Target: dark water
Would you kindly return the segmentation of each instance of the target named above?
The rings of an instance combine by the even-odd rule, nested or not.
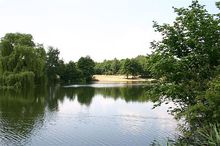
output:
[[[37,146],[50,145],[94,146],[145,146],[150,144],[155,140],[157,140],[164,144],[168,137],[174,137],[176,132],[177,123],[172,116],[167,113],[167,109],[168,105],[164,105],[156,109],[152,109],[153,103],[149,100],[145,94],[146,88],[140,84],[135,85],[119,84],[93,84],[91,85],[77,85],[65,87],[53,87],[45,89],[37,89],[34,91],[21,92],[23,93],[1,91],[0,96],[0,145],[33,145]]]

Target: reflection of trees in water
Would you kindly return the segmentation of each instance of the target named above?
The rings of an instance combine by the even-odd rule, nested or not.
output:
[[[119,98],[124,100],[127,102],[133,101],[134,102],[141,102],[150,100],[148,99],[145,93],[146,90],[147,89],[142,86],[127,86],[123,87],[102,88],[86,87],[80,87],[58,88],[54,88],[54,89],[49,96],[49,101],[48,103],[50,108],[55,109],[58,107],[58,101],[62,102],[66,96],[69,100],[75,100],[73,99],[77,98],[77,100],[80,104],[88,106],[91,104],[93,96],[94,97],[98,94],[103,96],[104,97],[112,98],[117,99]]]
[[[58,86],[48,87],[48,94],[47,103],[49,110],[54,111],[54,110],[58,110],[58,103],[64,101],[65,97],[69,99],[70,100],[75,100],[73,99],[77,98],[78,102],[82,104],[89,105],[91,102],[91,100],[94,95],[94,89],[92,88],[65,88]]]
[[[89,106],[91,103],[92,99],[95,95],[95,88],[88,87],[70,88],[57,87],[59,86],[55,87],[50,87],[48,91],[48,96],[47,100],[48,108],[53,111],[56,110],[58,110],[58,103],[63,101],[65,98],[65,97],[69,99],[70,100],[75,100],[73,99],[77,98],[77,100],[80,104]]]
[[[60,86],[52,86],[48,87],[47,93],[48,93],[46,100],[47,100],[46,104],[47,103],[48,110],[53,111],[58,111],[58,102],[61,101],[61,102],[63,101],[65,96],[65,92],[62,91]]]
[[[23,145],[28,143],[33,132],[43,126],[45,111],[45,106],[51,112],[58,111],[59,102],[63,102],[67,98],[70,100],[76,100],[82,105],[90,106],[92,102],[92,98],[97,95],[101,95],[105,98],[123,99],[127,102],[133,101],[134,102],[141,102],[149,100],[145,95],[146,89],[141,86],[114,87],[110,88],[99,88],[87,87],[69,88],[65,88],[58,86],[53,87],[49,87],[48,89],[37,88],[36,90],[25,91],[19,92],[21,93],[10,91],[5,92],[0,92],[0,127],[1,131],[0,134],[0,138],[1,143],[5,144],[18,145]]]
[[[48,102],[48,108],[52,110],[56,110],[58,107],[58,102],[62,102],[65,98],[65,97],[71,100],[77,99],[77,100],[81,105],[85,105],[88,106],[91,104],[93,96],[94,97],[98,94],[104,97],[105,99],[106,97],[111,98],[117,99],[119,98],[124,100],[127,102],[133,101],[134,102],[140,102],[147,101],[150,99],[146,96],[145,92],[146,90],[147,89],[142,86],[127,86],[123,87],[118,87],[106,88],[108,87],[103,88],[85,87],[70,87],[66,88],[60,87],[50,87],[48,91],[49,91]]]
[[[125,87],[121,87],[105,88],[97,88],[96,90],[96,94],[100,94],[104,97],[112,98],[117,99],[119,98],[125,100],[127,102],[133,101],[134,102],[139,102],[148,101],[149,99],[145,93],[146,90],[147,89],[142,86],[129,86]]]
[[[92,100],[92,99],[95,95],[95,88],[87,87],[83,87],[85,88],[78,88],[77,91],[77,99],[80,104],[84,105],[84,104],[88,106],[91,104]]]
[[[41,91],[36,92],[32,91],[27,91],[29,92],[24,91],[21,93],[10,91],[1,91],[0,94],[0,124],[1,128],[0,129],[2,129],[0,134],[1,142],[2,144],[13,145],[23,145],[28,139],[34,131],[34,129],[37,129],[43,125],[44,117],[44,108],[45,102],[44,93]]]

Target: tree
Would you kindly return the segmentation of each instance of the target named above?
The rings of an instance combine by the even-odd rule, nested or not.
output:
[[[77,68],[82,72],[83,78],[86,80],[84,81],[89,81],[91,80],[94,73],[95,62],[88,56],[84,57],[82,57],[78,60],[77,64]]]
[[[43,78],[45,77],[45,51],[42,45],[37,45],[33,42],[33,38],[30,34],[12,33],[8,33],[1,39],[0,46],[0,68],[2,85],[8,87],[6,86],[11,87],[15,86],[19,88],[26,85],[32,85],[38,82]]]
[[[130,59],[126,59],[124,62],[122,71],[126,76],[127,80],[130,73],[131,65],[131,60]]]
[[[120,64],[119,60],[117,60],[116,58],[112,61],[111,66],[111,71],[113,75],[117,74],[119,72],[120,68]]]
[[[219,102],[215,102],[209,98],[219,98],[214,96],[209,96],[213,91],[208,90],[211,88],[218,89],[213,85],[213,81],[216,85],[219,82],[211,80],[219,76],[220,54],[220,28],[219,24],[220,20],[218,15],[208,13],[204,6],[200,5],[198,1],[194,0],[188,8],[173,8],[177,15],[176,19],[172,25],[167,24],[159,25],[155,22],[154,27],[156,31],[162,33],[162,40],[157,42],[153,42],[152,45],[154,52],[150,59],[151,64],[150,68],[152,72],[160,81],[154,91],[156,91],[159,97],[164,97],[159,99],[159,103],[169,100],[171,100],[179,105],[171,111],[180,118],[184,117],[186,121],[190,125],[192,129],[208,123],[211,122],[220,122],[216,117],[219,117],[218,106]],[[215,107],[210,111],[207,107]],[[219,8],[219,3],[217,3],[217,7]]]
[[[126,74],[127,79],[130,73],[133,77],[134,76],[138,75],[140,68],[139,64],[133,59],[126,59],[124,62],[123,66],[123,70],[122,68],[124,74]]]
[[[80,73],[80,72],[77,68],[75,63],[72,61],[69,62],[69,63],[65,65],[65,70],[63,74],[61,74],[61,80],[65,81],[63,82],[69,84],[71,83],[78,82],[81,80],[82,76]]]
[[[59,57],[60,52],[56,47],[56,49],[52,47],[49,47],[47,54],[46,65],[47,76],[49,81],[52,82],[54,82],[58,80],[59,71],[59,67],[61,63]]]
[[[95,68],[94,66],[95,74],[101,75],[102,74],[104,74],[103,63],[95,63]]]
[[[134,59],[139,65],[139,70],[138,71],[142,78],[143,77],[150,77],[150,75],[151,77],[148,63],[149,57],[150,56],[146,56],[140,55],[134,58]]]

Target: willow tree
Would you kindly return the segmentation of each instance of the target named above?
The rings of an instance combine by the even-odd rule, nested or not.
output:
[[[30,34],[12,33],[8,33],[1,39],[0,46],[0,68],[2,81],[1,82],[1,86],[15,86],[19,88],[28,85],[32,85],[37,81],[41,80],[45,75],[45,64],[46,54],[44,49],[42,45],[37,45],[33,42],[33,38]]]

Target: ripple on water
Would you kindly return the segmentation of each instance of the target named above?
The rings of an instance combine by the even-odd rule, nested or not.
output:
[[[88,144],[101,145],[108,145],[109,143],[113,143],[119,145],[126,145],[130,140],[134,145],[134,143],[139,144],[142,138],[150,138],[152,139],[157,138],[161,138],[161,133],[163,133],[166,131],[160,131],[160,134],[151,134],[153,133],[157,133],[157,127],[156,129],[149,123],[153,123],[155,119],[150,118],[146,117],[144,121],[142,117],[138,118],[138,116],[117,116],[121,118],[113,118],[116,116],[92,116],[84,117],[79,120],[77,116],[69,118],[68,116],[64,116],[61,121],[56,124],[58,126],[62,126],[63,130],[59,130],[59,127],[55,127],[55,128],[48,131],[47,135],[53,135],[53,143],[60,144],[67,143],[75,140],[80,144],[84,145]],[[170,120],[168,119],[160,119],[163,121]],[[46,127],[49,129],[54,126],[50,124],[51,127]],[[91,132],[91,127],[95,131]],[[94,120],[96,122],[90,122]],[[67,121],[69,122],[62,122]],[[62,125],[59,124],[62,123]],[[108,126],[111,125],[111,127]]]
[[[120,83],[118,84],[111,84],[87,85],[85,86],[94,87],[92,90],[84,90],[83,86],[76,85],[74,89],[68,88],[64,88],[56,89],[57,95],[54,90],[53,96],[44,99],[42,104],[36,103],[36,108],[25,108],[27,109],[25,113],[23,112],[22,107],[34,106],[20,100],[17,101],[13,99],[12,106],[22,104],[21,109],[19,105],[13,110],[7,106],[12,101],[5,100],[0,100],[0,145],[31,145],[35,146],[54,145],[89,146],[113,146],[111,145],[123,146],[138,145],[136,146],[148,145],[154,140],[160,140],[170,136],[172,137],[175,131],[176,123],[173,119],[164,112],[165,110],[161,109],[154,112],[149,105],[147,101],[141,102],[144,98],[142,94],[141,95],[143,89],[136,86],[133,91],[129,85]],[[4,109],[1,107],[2,103],[1,102],[5,102]],[[92,94],[83,94],[88,91]],[[19,116],[15,116],[17,112]],[[137,101],[135,98],[137,95]],[[38,104],[40,107],[38,110]],[[6,112],[3,115],[2,112]]]
[[[75,144],[84,145],[97,145],[101,146],[116,145],[127,145],[130,143],[137,145],[142,145],[141,141],[143,142],[142,138],[154,139],[158,139],[163,138],[163,134],[168,134],[170,133],[160,129],[154,127],[154,123],[158,118],[151,117],[124,115],[100,116],[87,116],[82,117],[78,115],[72,116],[74,115],[69,116],[65,113],[59,120],[55,121],[52,120],[47,122],[46,126],[43,126],[41,132],[34,135],[32,135],[34,142],[30,142],[34,145],[40,145],[44,144],[49,145],[71,145]],[[11,128],[6,129],[0,128],[1,132],[1,142],[4,144],[17,144],[26,145],[29,143],[24,140],[28,137],[25,133],[25,131],[21,131],[19,134],[14,132]],[[167,126],[173,123],[167,122],[171,119],[161,118],[163,119],[159,119],[161,124]],[[160,130],[160,134],[156,131]],[[111,127],[108,126],[111,125]],[[93,129],[93,131],[90,130]]]

